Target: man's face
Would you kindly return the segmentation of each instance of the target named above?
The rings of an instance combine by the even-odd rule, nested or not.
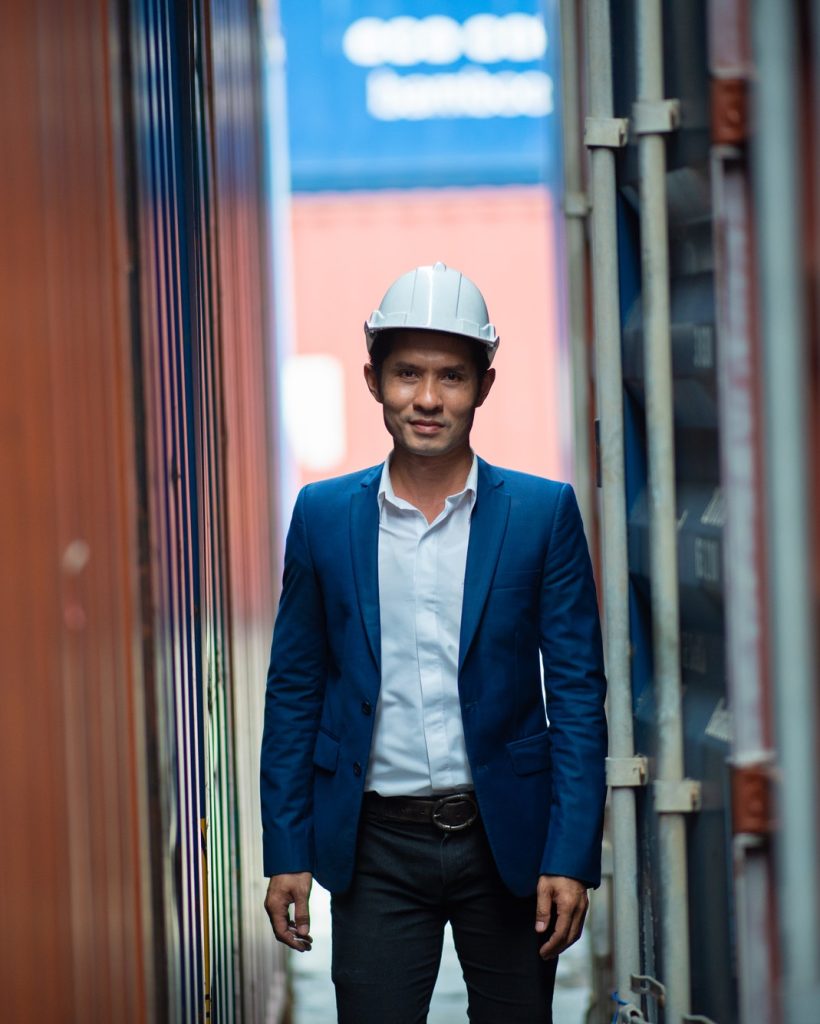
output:
[[[415,455],[442,456],[467,445],[475,411],[484,401],[494,381],[495,371],[490,369],[479,382],[478,372],[470,351],[470,341],[446,333],[407,330],[396,333],[391,350],[384,362],[380,382],[370,364],[364,366],[367,384],[375,399],[382,404],[385,424],[397,447]]]

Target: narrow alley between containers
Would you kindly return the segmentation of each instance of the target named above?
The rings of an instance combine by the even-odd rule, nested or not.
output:
[[[0,993],[12,1024],[329,1024],[368,944],[336,943],[345,963],[333,988],[329,896],[317,883],[311,899],[312,952],[299,917],[309,874],[343,897],[363,880],[374,818],[404,828],[393,883],[420,867],[407,836],[458,834],[484,906],[515,905],[519,916],[497,944],[484,923],[480,966],[448,933],[427,1021],[456,1024],[467,1019],[465,972],[494,982],[471,1000],[517,998],[530,1017],[547,1017],[552,972],[530,947],[582,936],[558,958],[553,1024],[820,1024],[820,796],[817,617],[820,606],[820,224],[820,4],[797,0],[6,0],[0,7],[0,209],[5,257],[0,275],[0,606],[3,707],[0,719]]]

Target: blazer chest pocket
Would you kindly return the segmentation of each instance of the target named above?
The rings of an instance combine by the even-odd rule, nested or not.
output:
[[[549,734],[547,730],[535,735],[511,742],[506,745],[515,773],[519,775],[525,775],[548,770],[551,763],[551,751]]]
[[[540,570],[535,569],[533,570],[521,570],[505,571],[497,573],[493,581],[493,590],[514,589],[531,589],[536,587],[540,582],[541,574]]]
[[[318,733],[314,749],[313,758],[314,765],[329,772],[335,772],[337,767],[339,752],[339,740],[320,729]]]

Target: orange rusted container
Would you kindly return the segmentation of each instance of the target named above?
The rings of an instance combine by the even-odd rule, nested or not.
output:
[[[3,712],[0,716],[0,878],[3,927],[0,931],[0,982],[5,1016],[14,1021],[145,1020],[152,1000],[146,770],[139,561],[134,464],[135,438],[125,222],[115,161],[114,95],[108,62],[107,4],[12,2],[3,6],[0,67],[3,100],[4,263],[0,279],[0,304],[3,310],[0,351],[1,465],[7,496],[0,509]]]
[[[0,981],[5,1019],[21,1022],[276,1019],[285,986],[264,915],[256,784],[261,705],[274,598],[275,524],[269,427],[265,214],[262,201],[257,9],[249,0],[184,5],[154,0],[112,5],[102,0],[11,0],[3,5],[0,46],[4,259],[0,281],[0,467],[7,497],[0,507],[3,710],[0,716]]]

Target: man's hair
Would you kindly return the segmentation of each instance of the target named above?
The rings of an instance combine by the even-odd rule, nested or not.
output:
[[[383,366],[391,352],[395,342],[400,334],[400,330],[385,330],[379,333],[373,344],[370,354],[370,363],[376,375],[379,384],[381,386]],[[486,347],[480,342],[471,342],[465,338],[468,343],[468,348],[476,370],[479,383],[489,369],[489,357]]]

